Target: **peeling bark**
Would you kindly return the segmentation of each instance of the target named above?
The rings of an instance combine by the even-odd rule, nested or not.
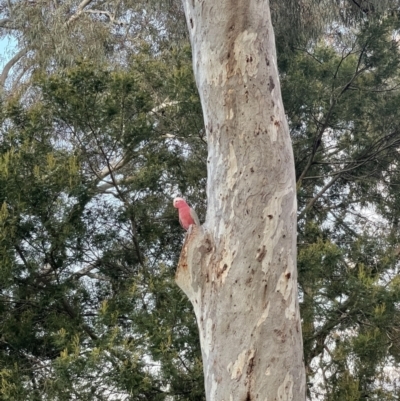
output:
[[[202,227],[193,226],[184,243],[175,280],[193,304],[199,328],[204,368],[207,401],[269,401],[278,400],[305,401],[305,383],[300,316],[297,295],[296,246],[296,194],[293,155],[288,128],[281,97],[274,40],[268,1],[183,0],[192,45],[194,72],[202,103],[208,140],[208,206],[206,222]]]

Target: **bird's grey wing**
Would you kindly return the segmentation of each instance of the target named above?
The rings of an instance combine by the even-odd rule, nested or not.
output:
[[[200,226],[201,225],[198,217],[197,214],[193,208],[190,208],[190,214],[196,225]]]

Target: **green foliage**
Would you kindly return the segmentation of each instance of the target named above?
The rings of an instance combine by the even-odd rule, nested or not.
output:
[[[83,61],[72,68],[50,75],[36,74],[36,88],[41,94],[40,100],[30,104],[16,97],[5,103],[1,117],[2,139],[0,161],[0,257],[2,261],[0,272],[0,363],[1,367],[0,399],[26,400],[47,399],[66,400],[76,396],[84,400],[129,399],[164,400],[169,395],[178,400],[203,400],[201,359],[194,316],[188,302],[173,282],[174,269],[180,249],[182,235],[171,200],[174,193],[185,192],[193,201],[204,196],[204,167],[205,151],[202,139],[192,134],[201,123],[200,105],[196,96],[187,97],[188,92],[195,93],[190,64],[190,52],[185,49],[169,53],[168,59],[152,58],[144,52],[133,60],[130,70],[111,70]]]
[[[400,143],[399,108],[399,90],[400,54],[393,34],[400,27],[397,18],[387,17],[378,22],[369,22],[355,33],[349,31],[341,41],[341,48],[322,42],[297,52],[286,68],[282,83],[284,101],[294,143],[299,209],[298,263],[302,308],[305,359],[310,379],[315,385],[309,388],[309,396],[317,397],[321,385],[325,400],[361,400],[365,398],[391,400],[399,395],[396,386],[388,385],[388,373],[382,370],[383,366],[390,366],[393,372],[399,368],[399,344],[398,339],[400,294],[395,286],[398,269],[398,219],[400,211],[398,207],[398,147]]]

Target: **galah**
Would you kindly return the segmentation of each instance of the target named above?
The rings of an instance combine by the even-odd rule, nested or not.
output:
[[[190,207],[183,198],[178,197],[176,198],[175,198],[173,202],[173,206],[178,209],[179,215],[179,220],[182,227],[187,231],[192,224],[200,226],[200,222],[198,217],[196,213],[193,208]]]

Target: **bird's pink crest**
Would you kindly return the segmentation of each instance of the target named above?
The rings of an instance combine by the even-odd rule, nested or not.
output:
[[[185,207],[183,206],[188,206],[186,202],[183,198],[179,197],[176,197],[173,201],[173,206],[176,208]]]

